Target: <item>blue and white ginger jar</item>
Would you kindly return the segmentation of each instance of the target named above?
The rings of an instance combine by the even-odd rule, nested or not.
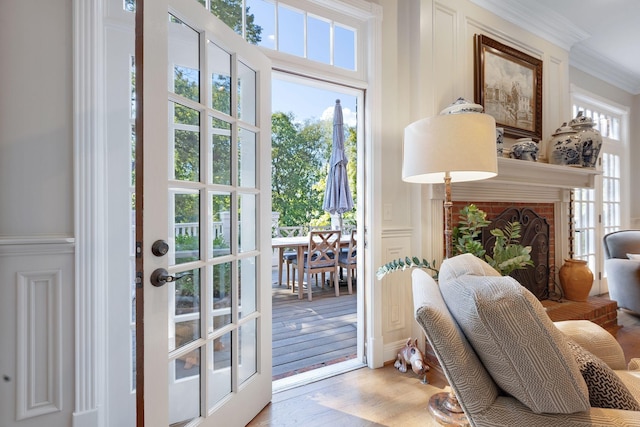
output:
[[[576,130],[565,123],[552,134],[548,143],[547,150],[547,156],[549,164],[564,165],[578,167],[582,167],[582,149],[581,142]]]
[[[579,137],[581,146],[582,166],[592,168],[596,166],[597,161],[602,145],[602,137],[599,131],[593,128],[594,124],[592,119],[583,115],[583,111],[579,111],[576,117],[570,122],[570,126],[577,132],[577,136]]]

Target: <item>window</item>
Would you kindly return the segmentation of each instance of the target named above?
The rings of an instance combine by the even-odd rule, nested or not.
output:
[[[303,10],[283,1],[275,0],[244,0],[244,14],[242,8],[243,0],[197,0],[206,8],[251,43],[273,50],[356,72],[357,66],[356,55],[357,29],[345,22],[338,22],[330,18],[328,13],[322,13],[321,9],[315,10],[307,4],[303,4],[307,10]]]
[[[629,221],[628,207],[625,202],[629,198],[624,196],[628,189],[628,168],[625,162],[628,157],[628,146],[625,139],[627,113],[622,109],[579,93],[575,93],[573,101],[573,118],[581,111],[587,117],[593,118],[594,126],[602,135],[603,143],[597,167],[603,174],[596,178],[595,189],[576,189],[574,193],[575,239],[575,258],[586,260],[595,277],[595,287],[599,293],[606,293],[608,289],[603,275],[604,258],[602,252],[602,239],[605,234],[625,227]]]

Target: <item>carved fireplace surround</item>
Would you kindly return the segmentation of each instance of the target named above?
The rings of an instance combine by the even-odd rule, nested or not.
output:
[[[549,263],[551,267],[550,275],[556,272],[556,277],[551,276],[551,282],[557,281],[557,271],[568,256],[569,208],[570,191],[574,188],[593,188],[596,176],[602,173],[594,169],[578,168],[504,158],[498,158],[498,176],[487,180],[452,184],[452,197],[454,204],[454,224],[460,207],[468,203],[477,203],[481,209],[489,213],[489,210],[500,212],[506,208],[531,206],[535,211],[539,206],[543,206],[541,210],[554,217],[547,219],[551,225],[549,240],[551,245]],[[430,204],[430,213],[425,216],[426,230],[443,230],[443,220],[442,205],[444,198],[444,185],[433,185],[430,189],[424,185],[425,195]],[[443,254],[443,241],[434,234],[425,241],[431,254]],[[545,206],[553,206],[552,215]]]

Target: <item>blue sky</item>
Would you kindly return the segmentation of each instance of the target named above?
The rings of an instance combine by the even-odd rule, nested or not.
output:
[[[248,11],[255,16],[255,23],[262,28],[260,45],[270,49],[275,49],[275,42],[278,38],[278,50],[287,53],[301,57],[305,56],[305,18],[307,36],[306,57],[312,60],[327,64],[331,63],[331,28],[333,28],[334,45],[333,60],[336,66],[348,69],[355,69],[355,31],[334,21],[330,21],[311,14],[305,14],[300,11],[280,4],[276,13],[274,4],[267,0],[247,0]],[[341,100],[345,124],[356,126],[356,97],[335,91],[335,85],[331,89],[317,88],[322,85],[317,82],[312,86],[274,78],[272,88],[272,111],[292,112],[299,121],[312,118],[332,118],[336,98]],[[276,38],[276,16],[278,20],[278,33]]]
[[[335,103],[336,99],[340,99],[343,111],[343,117],[345,125],[355,126],[356,122],[356,97],[331,90],[313,87],[273,78],[272,81],[272,111],[292,112],[297,120],[302,121],[309,118],[328,119],[332,120]]]

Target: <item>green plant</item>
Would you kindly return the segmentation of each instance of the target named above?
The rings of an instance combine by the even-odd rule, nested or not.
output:
[[[454,255],[465,253],[470,253],[479,258],[483,259],[503,276],[509,275],[513,271],[534,265],[530,258],[531,247],[519,244],[521,227],[520,223],[516,221],[506,223],[504,229],[496,228],[490,231],[495,238],[493,250],[493,256],[488,255],[482,245],[480,236],[483,228],[488,226],[492,222],[486,219],[486,213],[473,204],[461,208],[459,224],[454,228],[452,236],[454,243]],[[423,268],[433,271],[433,277],[437,279],[438,271],[435,267],[435,260],[431,264],[425,260],[420,261],[419,257],[405,257],[386,263],[378,269],[376,275],[380,281],[386,274],[411,268]]]
[[[410,257],[403,258],[405,259],[400,258],[385,264],[377,269],[376,276],[379,281],[387,274],[397,271],[401,271],[410,268],[423,268],[433,272],[432,276],[437,279],[438,271],[435,267],[435,260],[430,263],[424,259],[422,261],[417,257],[410,258]]]
[[[521,226],[519,222],[508,222],[503,229],[495,229],[491,230],[491,234],[496,237],[493,252],[493,257],[485,255],[487,262],[494,268],[504,276],[508,275],[515,270],[522,269],[534,265],[530,258],[531,246],[523,246],[519,244]]]
[[[486,219],[486,213],[478,208],[474,204],[470,204],[461,209],[460,214],[460,221],[458,225],[453,228],[453,256],[464,253],[470,253],[482,259],[486,252],[480,240],[480,235],[484,227],[488,226],[491,222]]]

